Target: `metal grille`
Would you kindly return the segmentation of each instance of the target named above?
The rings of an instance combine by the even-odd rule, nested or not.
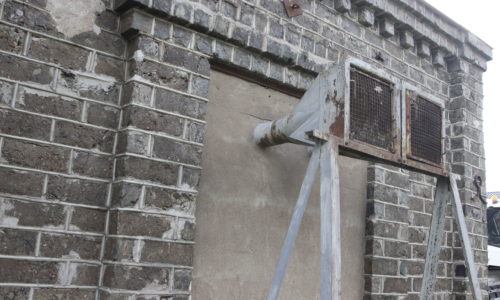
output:
[[[392,119],[392,88],[390,83],[376,78],[357,69],[351,67],[350,78],[350,138],[364,142],[384,149],[391,150],[392,140]]]
[[[413,157],[420,158],[440,165],[442,158],[442,116],[441,107],[421,97],[418,97],[411,102],[411,133],[411,153]]]

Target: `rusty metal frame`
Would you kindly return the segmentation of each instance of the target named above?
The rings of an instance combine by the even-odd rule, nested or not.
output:
[[[445,131],[445,103],[444,99],[439,98],[414,86],[404,82],[403,87],[403,92],[401,101],[403,116],[404,114],[404,122],[402,125],[402,163],[411,167],[427,171],[439,175],[447,176],[448,172],[445,169],[446,160],[445,141],[446,132]],[[434,162],[412,155],[411,150],[411,109],[410,102],[412,97],[420,97],[435,104],[441,108],[441,144],[442,156],[441,163],[437,164]]]
[[[355,151],[364,153],[369,155],[398,163],[401,162],[401,132],[400,128],[401,120],[401,107],[400,103],[401,91],[401,80],[389,74],[383,70],[375,67],[361,60],[352,57],[346,59],[344,63],[344,75],[347,83],[345,87],[344,112],[343,121],[344,119],[344,129],[343,136],[338,136],[343,139],[342,145],[344,149],[351,149]],[[388,82],[392,87],[392,134],[393,138],[394,152],[360,141],[350,138],[350,85],[351,81],[350,76],[350,72],[353,67],[364,72],[378,80]]]

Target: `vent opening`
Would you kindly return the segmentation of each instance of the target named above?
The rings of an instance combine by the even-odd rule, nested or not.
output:
[[[420,159],[436,164],[441,164],[442,160],[442,111],[440,106],[424,98],[418,96],[415,98],[411,99],[410,126],[410,146],[411,156],[415,158]]]
[[[391,83],[373,76],[358,69],[351,67],[350,74],[350,138],[393,152],[393,127],[392,104],[392,87]]]

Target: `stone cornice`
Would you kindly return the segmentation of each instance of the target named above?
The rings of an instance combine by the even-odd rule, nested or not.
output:
[[[492,59],[492,48],[478,37],[424,1],[420,0],[352,0],[352,4],[347,0],[332,0],[337,8],[336,14],[349,13],[349,10],[356,13],[368,7],[373,13],[375,18],[379,19],[381,24],[388,24],[393,27],[392,31],[381,30],[380,34],[385,37],[390,37],[397,30],[406,35],[408,31],[418,45],[422,44],[432,52],[433,61],[453,60],[456,58],[463,59],[486,71],[486,62]],[[214,4],[210,8],[205,3],[186,0],[116,0],[115,7],[117,11],[122,11],[132,7],[142,7],[154,14],[176,19],[205,31],[211,32],[216,18],[219,18],[220,13],[213,10]],[[177,16],[178,12],[173,5],[179,6],[186,4],[212,13],[212,24],[198,24],[196,20],[182,18],[186,16]],[[312,7],[309,3],[304,9],[306,15],[315,18],[320,17],[312,11]],[[241,0],[227,0],[236,6],[244,4],[251,6],[257,5]],[[271,2],[276,7],[281,4],[281,0],[265,0]],[[270,15],[286,19],[283,15],[276,15],[276,12],[269,11]],[[359,20],[359,25],[367,27],[367,22]],[[401,47],[408,48],[406,41],[401,41]],[[237,25],[239,21],[230,20]],[[321,5],[317,4],[316,13]],[[261,2],[260,9],[265,10]],[[220,31],[213,34],[221,35]],[[341,13],[337,7],[342,7]],[[334,10],[332,6],[327,8]],[[229,35],[224,38],[231,38]]]
[[[358,5],[368,5],[377,9],[378,14],[389,16],[394,19],[399,27],[404,28],[409,28],[423,38],[428,39],[436,45],[447,50],[450,54],[460,56],[485,68],[486,62],[492,59],[492,49],[489,45],[474,34],[426,2],[421,0],[353,0]],[[455,41],[456,45],[448,44],[448,39]]]

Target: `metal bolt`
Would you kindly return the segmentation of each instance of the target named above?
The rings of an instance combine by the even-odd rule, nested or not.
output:
[[[297,4],[292,4],[291,7],[293,9],[300,9],[300,6]]]

